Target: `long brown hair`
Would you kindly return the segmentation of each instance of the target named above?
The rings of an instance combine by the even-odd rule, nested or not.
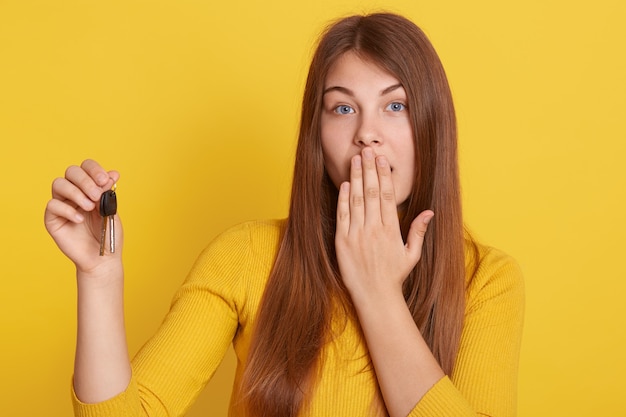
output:
[[[431,44],[421,30],[405,18],[393,14],[380,13],[344,18],[329,27],[323,35],[311,63],[304,93],[289,216],[286,223],[277,257],[260,306],[242,386],[244,400],[251,416],[295,416],[305,403],[307,392],[315,382],[320,351],[329,338],[331,307],[339,302],[348,314],[353,314],[350,301],[338,271],[334,243],[337,191],[325,171],[320,138],[320,123],[324,82],[329,69],[339,56],[352,50],[394,75],[406,90],[416,152],[416,169],[412,192],[401,220],[401,227],[405,238],[412,220],[423,210],[430,209],[436,212],[425,238],[421,260],[405,281],[404,292],[407,304],[421,333],[445,372],[451,375],[457,354],[464,312],[464,277],[463,232],[457,162],[456,120],[450,91],[443,67]]]

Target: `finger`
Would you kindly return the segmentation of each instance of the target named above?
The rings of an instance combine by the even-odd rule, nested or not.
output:
[[[75,166],[71,166],[66,169],[65,178],[72,184],[79,189],[82,193],[93,201],[99,200],[103,190],[87,172],[81,167]]]
[[[106,187],[110,183],[111,179],[108,172],[98,163],[91,159],[86,159],[81,165],[81,167],[96,184],[100,187]]]
[[[378,174],[378,179],[380,186],[380,206],[382,222],[386,225],[398,225],[398,215],[393,182],[391,176],[391,170],[388,162],[385,156],[381,155],[376,158],[376,162]]]
[[[367,147],[362,150],[363,191],[365,199],[365,224],[380,224],[381,220],[380,195],[380,190],[374,152],[372,148]]]
[[[65,178],[56,178],[52,184],[52,193],[53,199],[70,206],[75,209],[76,205],[86,211],[90,211],[95,208],[95,204],[91,197],[87,195],[79,188],[76,185]]]
[[[345,182],[340,185],[338,197],[337,212],[337,235],[347,235],[349,231],[350,221],[350,182]]]
[[[87,173],[100,189],[100,194],[105,191],[111,189],[114,184],[118,181],[120,176],[119,172],[113,170],[109,171],[105,171],[95,160],[87,159],[81,164],[81,168]]]
[[[430,222],[434,216],[434,212],[430,210],[425,210],[416,217],[411,225],[407,238],[406,249],[410,257],[412,257],[417,262],[420,258],[425,235],[427,231]]]
[[[65,173],[65,178],[81,190],[87,196],[93,201],[98,201],[103,191],[110,189],[114,183],[119,180],[119,173],[116,171],[106,171],[96,162],[92,160],[85,160],[80,167],[76,166],[72,166],[68,167]]]
[[[60,218],[76,223],[80,223],[85,220],[84,216],[75,208],[57,199],[52,199],[47,203],[44,219],[47,226]]]
[[[363,188],[362,165],[362,159],[360,155],[355,155],[351,160],[350,183],[350,220],[351,224],[355,224],[362,225],[364,218],[364,205]]]

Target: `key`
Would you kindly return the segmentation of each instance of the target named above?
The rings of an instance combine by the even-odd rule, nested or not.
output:
[[[104,256],[104,251],[107,232],[107,225],[109,232],[109,248],[111,253],[115,253],[115,240],[114,217],[117,211],[117,199],[115,191],[116,187],[115,184],[112,189],[105,192],[101,195],[99,211],[103,219],[100,240],[100,256]]]

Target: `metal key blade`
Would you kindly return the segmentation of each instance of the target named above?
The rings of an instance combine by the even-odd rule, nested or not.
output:
[[[104,255],[105,241],[106,237],[107,221],[107,217],[103,217],[101,232],[100,241],[100,250],[99,255],[102,256]]]
[[[115,253],[115,234],[114,219],[114,215],[110,215],[109,217],[108,215],[109,223],[109,233],[110,245],[109,243],[111,253]]]

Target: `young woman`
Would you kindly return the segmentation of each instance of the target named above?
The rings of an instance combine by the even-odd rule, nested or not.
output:
[[[513,416],[516,412],[516,384],[523,311],[522,277],[514,261],[497,250],[480,245],[464,232],[461,216],[454,109],[443,67],[425,35],[412,22],[391,13],[344,18],[331,26],[323,36],[311,64],[304,95],[289,217],[285,220],[252,222],[230,229],[214,240],[199,257],[159,330],[130,363],[127,352],[122,305],[123,282],[121,225],[116,215],[117,251],[98,257],[100,220],[96,206],[101,194],[120,178],[116,171],[106,171],[91,159],[67,169],[65,178],[55,180],[45,216],[46,227],[62,251],[76,264],[78,285],[78,332],[74,382],[76,416],[182,416],[211,376],[232,342],[238,359],[230,416]]]

